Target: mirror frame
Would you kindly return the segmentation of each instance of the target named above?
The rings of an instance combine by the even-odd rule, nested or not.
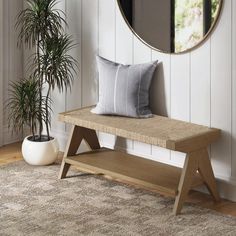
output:
[[[190,48],[180,52],[170,52],[156,48],[148,43],[142,38],[138,35],[129,23],[126,17],[121,5],[120,0],[116,0],[117,4],[118,4],[119,10],[126,24],[134,35],[143,43],[147,46],[153,50],[163,53],[175,55],[187,53],[191,51],[196,49],[202,45],[214,31],[216,27],[219,22],[220,17],[223,9],[224,1],[225,0],[219,0],[220,2],[219,9],[217,13],[216,18],[209,30],[207,34],[203,37],[201,41],[200,41],[194,46]]]

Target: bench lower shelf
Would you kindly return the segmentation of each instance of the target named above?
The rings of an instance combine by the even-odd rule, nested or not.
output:
[[[104,174],[109,176],[113,178],[116,178],[146,187],[154,189],[163,193],[166,193],[170,195],[176,196],[178,192],[178,187],[182,169],[165,164],[150,160],[134,156],[123,152],[102,148],[101,149],[79,154],[80,155],[66,157],[64,162],[98,174]],[[204,184],[199,174],[196,171],[196,174],[193,178],[192,183],[192,187],[194,187]]]

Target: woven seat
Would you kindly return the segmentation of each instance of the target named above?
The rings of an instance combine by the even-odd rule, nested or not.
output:
[[[208,145],[219,138],[220,134],[220,130],[177,120],[155,115],[151,118],[146,119],[126,118],[128,117],[96,115],[89,111],[93,108],[91,107],[81,109],[59,114],[59,120],[68,123],[111,134],[137,141],[158,146],[177,151],[187,152],[193,150],[199,149],[199,147],[204,147]]]

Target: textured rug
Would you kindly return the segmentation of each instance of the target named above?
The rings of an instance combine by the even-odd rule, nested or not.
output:
[[[83,174],[75,171],[70,171],[68,175],[76,175],[72,178],[68,178],[63,180],[56,180],[60,168],[58,164],[46,167],[36,167],[30,166],[22,161],[12,164],[0,167],[0,236],[15,235],[19,236],[24,235],[36,236],[47,235],[66,235],[70,236],[79,235],[121,235],[127,236],[132,235],[136,236],[157,235],[165,236],[178,235],[203,235],[207,236],[236,235],[236,218],[221,215],[216,212],[194,206],[189,204],[185,204],[182,214],[176,217],[172,215],[173,199],[160,197],[160,195],[105,179],[101,177],[87,174]]]

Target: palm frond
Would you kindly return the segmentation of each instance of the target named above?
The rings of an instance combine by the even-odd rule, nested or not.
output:
[[[40,107],[39,89],[37,81],[33,80],[24,80],[26,79],[10,83],[9,96],[9,100],[7,105],[10,111],[9,118],[9,125],[13,123],[13,129],[17,132],[21,131],[25,125],[29,126],[34,135],[35,131],[34,127],[36,127],[39,120],[40,115],[45,115],[45,110]]]
[[[61,10],[55,9],[55,5],[57,4],[57,0],[27,0],[27,6],[25,10],[21,11],[17,18],[16,28],[19,29],[18,45],[22,45],[23,43],[30,48],[35,45],[37,41],[42,40],[46,37],[54,35],[60,35],[63,31],[63,24],[67,25],[66,24],[65,19],[61,16],[62,12]]]
[[[77,73],[76,68],[78,68],[78,63],[70,54],[69,56],[69,51],[75,47],[73,43],[72,37],[68,35],[62,35],[58,37],[51,37],[47,38],[45,44],[45,48],[42,53],[39,59],[39,64],[43,66],[38,69],[34,71],[37,75],[41,72],[47,83],[50,84],[52,89],[58,88],[59,91],[62,92],[68,88],[72,89],[71,88],[74,79],[74,75]]]

